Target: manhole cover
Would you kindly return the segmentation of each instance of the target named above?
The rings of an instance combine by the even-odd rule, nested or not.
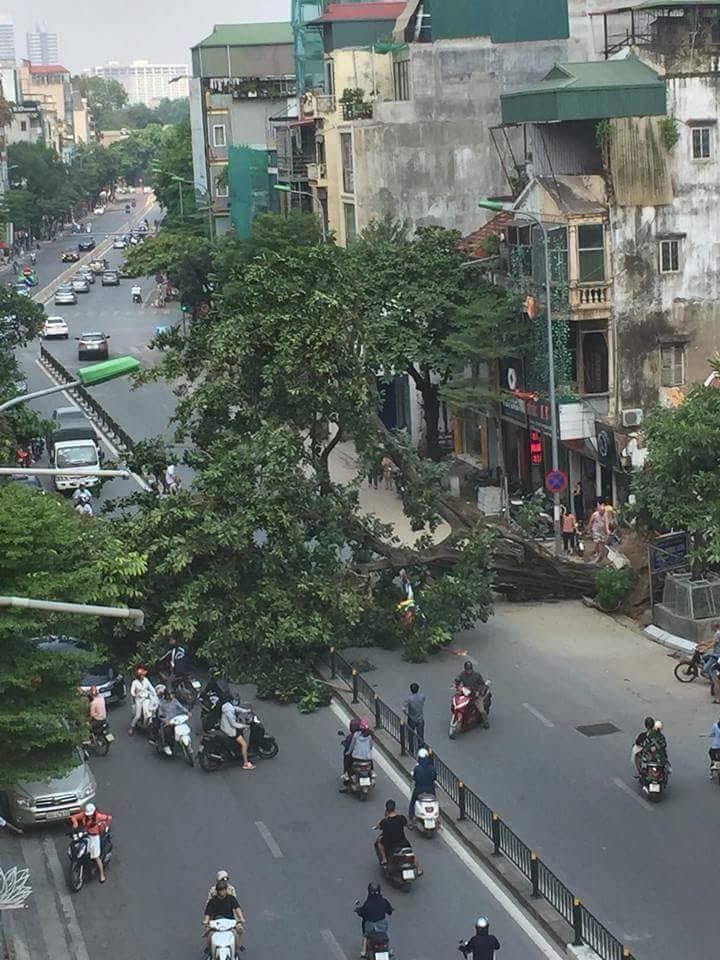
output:
[[[609,735],[620,731],[620,729],[611,722],[602,722],[594,724],[577,726],[576,730],[587,737],[595,737]]]

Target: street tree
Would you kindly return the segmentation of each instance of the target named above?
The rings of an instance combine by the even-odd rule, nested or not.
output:
[[[107,522],[80,517],[66,502],[13,483],[0,486],[0,593],[4,595],[73,602],[124,605],[135,596],[136,583],[146,567],[142,551],[132,551],[115,536]],[[97,622],[91,618],[8,608],[0,618],[0,643],[3,653],[0,663],[0,785],[6,787],[20,780],[44,780],[65,773],[75,762],[71,748],[82,740],[83,730],[79,722],[84,709],[76,690],[83,666],[89,666],[70,655],[38,650],[34,638],[56,633],[91,638],[97,630]]]
[[[202,221],[198,212],[193,184],[194,178],[192,156],[192,144],[190,128],[189,117],[179,123],[163,130],[158,150],[153,165],[153,185],[156,197],[166,212],[167,225],[175,226],[185,221],[199,225]]]
[[[28,229],[35,235],[46,233],[56,224],[67,217],[73,198],[67,168],[55,151],[41,143],[31,143],[19,142],[8,146],[8,163],[10,188],[6,195],[7,210],[19,219],[14,221],[18,226],[25,221]],[[16,199],[16,192],[21,195]]]
[[[133,130],[129,132],[128,136],[110,145],[107,149],[108,154],[112,157],[116,166],[117,176],[123,179],[130,185],[136,185],[151,178],[151,164],[158,154],[161,144],[163,132],[161,127],[157,124],[152,124],[141,130]]]
[[[71,82],[73,87],[88,101],[88,105],[98,130],[112,129],[112,115],[123,108],[127,102],[128,96],[124,86],[114,79],[99,77],[74,76]]]
[[[17,382],[22,378],[16,357],[16,348],[25,345],[38,335],[44,322],[44,314],[40,306],[31,300],[3,287],[0,291],[0,368],[0,403],[17,396]],[[23,404],[0,414],[0,462],[7,464],[14,462],[18,446],[35,436],[43,436],[45,432],[42,419]]]
[[[160,274],[166,275],[173,286],[178,289],[181,302],[194,310],[207,302],[209,297],[209,278],[211,271],[211,244],[205,236],[199,235],[186,225],[184,229],[164,229],[141,244],[126,249],[123,269],[126,275],[132,277],[142,277]]]

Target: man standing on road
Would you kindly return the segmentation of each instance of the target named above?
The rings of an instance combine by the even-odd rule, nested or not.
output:
[[[493,960],[495,952],[500,950],[500,944],[496,937],[489,933],[489,925],[488,920],[484,917],[479,917],[475,927],[476,931],[474,936],[468,941],[460,944],[459,949],[466,958],[470,954],[474,960]]]
[[[414,682],[410,684],[410,695],[404,704],[403,710],[407,718],[407,727],[414,732],[416,737],[418,746],[424,746],[424,713],[425,695],[421,692],[418,684]]]

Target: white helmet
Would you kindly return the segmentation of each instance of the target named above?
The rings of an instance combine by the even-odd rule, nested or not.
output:
[[[228,880],[229,876],[226,870],[221,869],[217,872],[216,877],[216,881],[218,882],[222,880]]]
[[[88,816],[93,816],[96,811],[96,806],[92,803],[87,803],[84,808],[84,813]]]
[[[663,728],[663,724],[661,720],[656,720],[654,727],[654,729],[660,732]]]
[[[488,920],[483,915],[476,920],[476,929],[487,930],[489,926]]]
[[[421,748],[418,752],[417,756],[419,760],[425,759],[429,757],[429,753],[427,749],[425,748]]]

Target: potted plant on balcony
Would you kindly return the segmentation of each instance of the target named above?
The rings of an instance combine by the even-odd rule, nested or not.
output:
[[[372,102],[366,101],[364,91],[360,88],[344,88],[340,102],[344,120],[365,119],[372,117]]]

